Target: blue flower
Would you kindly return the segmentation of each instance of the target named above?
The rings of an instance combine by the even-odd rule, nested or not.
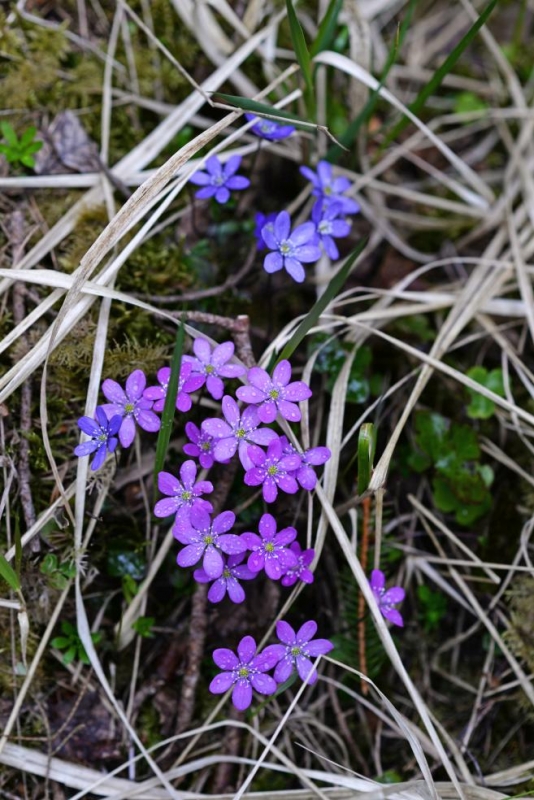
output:
[[[262,233],[263,229],[267,224],[272,232],[274,229],[274,224],[277,214],[273,212],[266,215],[260,212],[256,212],[255,217],[255,224],[254,235],[257,241],[257,250],[259,251],[267,249]]]
[[[222,205],[230,199],[230,190],[244,190],[251,184],[247,178],[235,174],[241,163],[242,157],[236,155],[229,158],[223,166],[217,156],[212,156],[205,161],[206,172],[200,171],[194,173],[190,179],[191,183],[203,187],[194,194],[199,199],[209,198],[214,196],[216,201]]]
[[[281,125],[271,120],[263,118],[257,118],[254,114],[246,113],[245,116],[248,121],[256,120],[256,122],[250,129],[253,133],[262,138],[272,141],[278,141],[289,137],[295,131],[295,127],[290,125]]]
[[[339,258],[339,252],[337,246],[334,241],[334,237],[338,238],[347,236],[350,231],[350,226],[346,219],[338,219],[338,215],[343,212],[342,205],[338,202],[332,202],[325,206],[323,201],[318,201],[314,206],[312,213],[312,219],[316,226],[317,232],[317,238],[321,243],[326,253],[331,259],[335,260]]]
[[[304,281],[305,273],[301,262],[308,263],[317,261],[321,254],[320,248],[314,244],[316,233],[315,223],[309,221],[297,227],[291,232],[291,220],[288,212],[282,211],[277,216],[272,228],[270,224],[265,225],[262,230],[262,235],[267,246],[272,252],[265,257],[264,268],[269,274],[284,268],[294,280],[300,283]]]
[[[333,177],[332,172],[332,166],[329,162],[321,161],[317,163],[317,173],[305,166],[299,168],[302,175],[312,182],[313,186],[312,194],[322,200],[325,207],[331,203],[336,202],[340,204],[342,213],[349,214],[359,213],[360,207],[354,199],[347,197],[345,193],[352,187],[351,183],[345,176]]]
[[[82,443],[76,447],[74,451],[75,455],[80,457],[96,452],[96,454],[91,464],[91,470],[97,470],[103,464],[107,451],[113,452],[117,446],[118,442],[116,435],[121,427],[122,419],[121,415],[115,415],[108,421],[105,413],[102,407],[98,406],[95,413],[96,420],[86,416],[81,417],[78,421],[78,427],[92,439]]]

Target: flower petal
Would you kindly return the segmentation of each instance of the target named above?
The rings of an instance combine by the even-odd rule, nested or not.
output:
[[[142,397],[146,385],[146,378],[144,372],[138,368],[132,372],[127,379],[126,384],[126,395],[131,401],[135,401]]]
[[[231,687],[234,682],[234,676],[232,672],[223,672],[216,676],[211,682],[209,687],[209,691],[214,694],[220,694],[224,693]]]
[[[278,271],[282,269],[284,265],[284,259],[279,252],[272,252],[267,254],[264,260],[264,264],[263,265],[266,272],[271,274]]]
[[[251,674],[250,681],[254,689],[261,694],[266,695],[271,695],[277,690],[277,684],[271,676],[260,673]]]
[[[105,379],[102,385],[102,392],[109,401],[118,405],[123,406],[128,401],[124,391],[117,382],[111,379]]]
[[[202,556],[204,549],[203,544],[190,544],[180,551],[177,557],[177,562],[180,567],[188,567],[192,566],[198,562]],[[209,573],[206,569],[205,563],[203,563],[203,567],[207,574],[209,575]],[[219,577],[217,576],[210,576],[211,577]]]
[[[281,642],[287,645],[291,646],[295,643],[296,639],[296,635],[294,630],[290,624],[283,620],[281,620],[276,623],[276,632],[278,637]]]
[[[221,669],[226,671],[237,668],[239,664],[239,660],[232,650],[225,648],[218,648],[213,653],[213,659],[216,665]]]
[[[212,603],[218,603],[222,601],[226,594],[227,586],[227,580],[221,577],[214,582],[210,588],[208,592],[208,600]]]
[[[217,550],[212,544],[206,548],[203,561],[203,568],[208,576],[212,579],[218,579],[222,574],[224,566],[224,560],[219,550]]]
[[[239,643],[237,649],[238,656],[241,662],[247,664],[253,659],[256,654],[256,642],[252,636],[245,636]]]
[[[132,443],[134,439],[135,435],[135,423],[132,417],[125,417],[122,422],[121,427],[119,431],[119,438],[121,445],[125,448],[129,447]]]
[[[232,695],[232,701],[234,706],[240,711],[244,711],[250,706],[252,699],[252,688],[247,679],[239,679],[236,683]]]
[[[302,283],[305,278],[305,273],[304,269],[299,261],[295,258],[284,258],[284,266],[289,275],[298,283]]]

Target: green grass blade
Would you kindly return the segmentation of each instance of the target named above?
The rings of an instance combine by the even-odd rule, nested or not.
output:
[[[358,495],[362,495],[368,488],[373,468],[374,457],[376,444],[376,437],[375,428],[373,423],[365,423],[360,428],[358,440],[358,472],[357,485]]]
[[[379,99],[379,91],[385,84],[389,72],[396,61],[398,53],[401,47],[411,22],[414,10],[418,0],[410,0],[409,6],[399,29],[390,48],[386,62],[380,78],[380,82],[377,88],[370,96],[364,107],[357,116],[349,125],[342,135],[338,137],[340,144],[347,148],[351,147],[356,137],[361,126],[369,120],[374,110]],[[328,150],[325,160],[335,163],[342,153],[342,148],[335,145]]]
[[[325,15],[319,27],[317,35],[310,49],[310,55],[312,58],[320,52],[329,48],[334,37],[340,11],[343,5],[343,0],[331,0]]]
[[[273,108],[272,106],[265,104],[246,98],[217,92],[213,96],[213,100],[217,102],[221,102],[227,105],[232,105],[244,111],[266,115],[273,118],[278,118],[289,121],[298,127],[301,123],[302,129],[309,130],[311,124],[303,121],[300,117],[293,113],[284,110]]]
[[[154,482],[157,486],[157,477],[163,467],[169,444],[174,419],[175,409],[175,404],[178,391],[179,378],[182,356],[185,332],[183,321],[180,321],[178,329],[173,353],[171,361],[171,370],[170,375],[157,443],[156,450],[154,473]]]
[[[442,64],[436,71],[428,83],[424,87],[408,109],[414,114],[419,114],[424,107],[428,98],[434,94],[441,84],[446,75],[450,73],[459,58],[481,28],[485,24],[499,0],[490,0],[477,19],[462,39],[454,48]],[[380,148],[383,149],[401,133],[410,122],[409,118],[403,117],[386,137]]]
[[[325,309],[332,301],[342,288],[356,261],[367,243],[367,239],[363,239],[358,246],[348,257],[345,263],[332,279],[324,293],[316,302],[310,311],[301,322],[278,358],[276,364],[282,360],[289,359],[297,347],[307,334],[312,327],[316,324],[320,316]]]
[[[4,580],[13,591],[20,591],[20,583],[17,575],[3,554],[0,554],[0,577],[4,579]]]
[[[311,96],[313,97],[313,83],[311,63],[311,57],[307,47],[303,31],[295,11],[292,0],[286,0],[287,13],[291,37],[296,57],[302,72],[306,87]]]

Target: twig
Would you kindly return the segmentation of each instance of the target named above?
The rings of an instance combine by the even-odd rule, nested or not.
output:
[[[19,455],[17,467],[20,498],[27,530],[31,528],[37,519],[31,491],[30,452],[28,436],[32,428],[31,411],[32,389],[32,382],[28,379],[22,385],[21,390]],[[12,263],[15,268],[22,258],[24,251],[24,228],[25,224],[23,212],[17,208],[9,217],[6,226],[12,245]],[[13,317],[16,325],[22,323],[26,315],[25,300],[25,288],[23,283],[16,281],[13,285]],[[40,550],[40,538],[35,536],[32,540],[31,550],[36,553]],[[29,348],[27,336],[23,334],[21,339],[25,347]]]
[[[371,505],[371,497],[365,497],[362,502],[362,533],[360,553],[360,561],[363,572],[367,571],[369,541],[369,525]],[[359,656],[359,669],[363,674],[367,675],[366,654],[365,629],[365,599],[361,591],[358,600],[358,634]],[[369,686],[367,681],[362,680],[361,685],[363,694],[367,695],[369,691]]]

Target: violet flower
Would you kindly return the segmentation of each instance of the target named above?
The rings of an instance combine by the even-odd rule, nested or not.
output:
[[[194,357],[184,355],[184,361],[192,365],[192,377],[199,377],[203,379],[201,385],[206,384],[208,391],[214,399],[220,400],[223,395],[224,385],[220,376],[227,378],[238,378],[246,372],[245,367],[235,364],[226,364],[234,353],[234,345],[230,340],[215,347],[212,352],[210,345],[205,339],[198,338],[193,342]]]
[[[404,600],[405,596],[405,591],[400,587],[392,587],[386,591],[385,586],[385,574],[380,570],[372,570],[371,577],[369,583],[376,601],[383,616],[395,625],[402,627],[405,625],[401,614],[394,606]]]
[[[295,127],[291,125],[283,125],[265,118],[259,118],[249,112],[244,115],[248,121],[256,120],[256,122],[249,130],[262,138],[272,141],[278,141],[289,137],[295,131]]]
[[[316,555],[314,549],[309,549],[302,551],[299,543],[295,541],[290,544],[289,548],[295,555],[297,559],[297,563],[294,567],[290,567],[282,578],[280,583],[285,587],[293,586],[299,580],[310,585],[314,580],[314,575],[308,568]]]
[[[262,235],[262,231],[264,227],[269,226],[270,231],[274,231],[274,221],[276,220],[277,214],[273,212],[266,215],[260,212],[256,212],[255,217],[255,224],[254,235],[257,241],[257,250],[259,251],[267,249],[266,244]]]
[[[291,422],[298,422],[301,418],[300,410],[295,403],[309,399],[313,393],[304,381],[289,382],[291,378],[291,366],[289,361],[283,360],[274,368],[272,379],[264,369],[257,367],[253,367],[247,371],[247,379],[250,385],[239,387],[236,392],[238,399],[246,403],[256,405],[259,419],[266,424],[274,421],[278,412],[287,420]]]
[[[299,468],[301,461],[298,454],[284,456],[279,436],[268,445],[267,454],[260,448],[254,445],[248,446],[248,455],[253,467],[245,472],[244,483],[249,486],[255,486],[262,485],[262,492],[265,502],[271,503],[276,500],[278,493],[278,488],[289,494],[295,494],[298,490],[298,483],[291,473]]]
[[[300,283],[304,281],[305,273],[302,263],[309,263],[319,260],[321,253],[320,248],[314,244],[315,234],[315,226],[313,222],[309,221],[300,225],[291,232],[291,220],[288,212],[282,211],[277,216],[272,228],[267,224],[262,230],[262,236],[267,246],[272,252],[267,255],[264,260],[264,269],[269,273],[274,273],[284,268],[293,279]]]
[[[217,579],[223,574],[224,560],[222,552],[232,556],[247,551],[247,544],[238,535],[226,533],[233,527],[235,520],[235,514],[229,510],[217,515],[212,521],[208,512],[198,507],[192,507],[188,516],[178,514],[173,529],[173,534],[177,540],[187,546],[177,555],[177,564],[182,567],[189,567],[195,565],[203,557],[202,568],[210,580]]]
[[[194,506],[208,512],[213,512],[212,504],[200,497],[203,493],[211,493],[214,485],[208,481],[195,482],[197,471],[197,467],[194,461],[188,460],[183,463],[180,469],[180,481],[170,473],[162,471],[158,474],[158,487],[161,493],[168,496],[156,502],[154,513],[155,517],[163,518],[184,511],[189,512]]]
[[[347,236],[350,231],[350,224],[344,219],[339,219],[339,214],[343,213],[343,209],[340,203],[336,202],[332,202],[325,206],[324,202],[317,202],[312,209],[312,221],[316,224],[317,236],[329,258],[335,260],[339,258],[339,251],[333,238],[341,238]]]
[[[317,480],[317,476],[312,466],[320,466],[330,459],[331,455],[329,448],[322,446],[308,449],[299,453],[288,440],[285,436],[280,436],[281,439],[284,455],[289,455],[297,453],[301,459],[301,466],[293,474],[296,479],[302,488],[308,491],[312,491],[315,487]]]
[[[205,165],[206,171],[197,171],[190,178],[191,183],[203,187],[195,193],[195,197],[202,199],[214,197],[218,203],[223,204],[230,199],[230,190],[244,190],[251,184],[247,178],[235,174],[241,163],[242,157],[237,155],[231,156],[223,165],[217,156],[213,155],[206,160]]]
[[[325,639],[312,640],[317,630],[317,625],[315,621],[311,620],[304,623],[296,634],[291,625],[284,621],[277,622],[276,627],[277,635],[282,644],[271,646],[270,653],[277,654],[279,659],[274,674],[274,678],[277,683],[283,683],[288,680],[295,668],[301,679],[311,685],[316,682],[318,675],[310,659],[330,652],[334,646],[329,640]]]
[[[212,655],[216,665],[223,671],[212,680],[208,690],[214,694],[222,694],[233,686],[232,699],[233,704],[239,711],[243,711],[249,707],[252,701],[252,688],[263,695],[273,694],[276,690],[277,686],[272,677],[264,674],[276,664],[276,654],[269,647],[262,653],[256,655],[256,643],[252,636],[245,636],[237,646],[237,657],[232,650],[225,648],[217,648]]]
[[[74,454],[79,457],[95,453],[95,457],[91,463],[91,469],[96,470],[101,467],[105,459],[107,451],[112,452],[116,449],[118,442],[116,436],[122,423],[122,415],[115,415],[109,421],[102,407],[98,406],[95,411],[95,419],[85,416],[78,419],[78,426],[84,433],[91,437],[91,439],[80,444],[74,449]]]
[[[276,528],[276,521],[271,514],[266,513],[260,519],[258,528],[259,535],[250,531],[241,535],[248,549],[252,551],[247,561],[247,565],[252,572],[257,573],[264,569],[269,578],[277,580],[290,569],[297,565],[297,558],[294,552],[287,549],[287,545],[294,541],[297,535],[295,528],[289,527],[283,529],[277,533]]]
[[[192,406],[192,401],[189,394],[199,389],[206,380],[200,375],[192,375],[193,365],[186,362],[183,358],[180,368],[177,395],[175,405],[176,409],[184,413],[188,412]],[[145,389],[143,396],[148,399],[154,401],[153,410],[159,412],[163,412],[171,373],[170,367],[162,367],[157,373],[157,378],[161,386],[152,386]]]
[[[126,448],[132,444],[135,434],[135,422],[144,430],[155,433],[160,427],[160,419],[150,410],[153,404],[151,400],[143,397],[146,381],[145,373],[139,369],[131,373],[126,382],[126,391],[117,382],[111,379],[106,379],[102,385],[103,394],[110,402],[101,406],[109,420],[116,415],[121,416],[122,420],[118,435],[121,445]]]
[[[221,576],[215,580],[208,592],[208,600],[213,603],[218,603],[222,601],[227,593],[230,600],[234,603],[238,604],[243,602],[245,598],[245,591],[238,581],[254,579],[258,574],[249,569],[247,565],[242,563],[245,557],[245,552],[235,555],[230,555],[223,569]],[[206,583],[212,580],[203,568],[194,571],[194,579],[200,583]]]
[[[236,401],[231,396],[227,395],[222,398],[222,409],[225,419],[211,418],[204,420],[201,426],[203,430],[214,438],[215,442],[213,453],[216,461],[225,463],[238,451],[241,462],[245,470],[251,469],[254,465],[250,459],[247,451],[250,444],[268,445],[272,440],[277,438],[277,434],[269,428],[259,428],[260,422],[256,409],[252,407],[246,408],[242,415]]]
[[[194,458],[198,458],[200,465],[205,469],[209,469],[214,463],[213,449],[214,445],[214,439],[205,431],[201,430],[192,422],[187,422],[185,426],[185,432],[191,443],[186,443],[183,447],[184,452],[189,456]]]
[[[360,207],[355,200],[344,195],[352,186],[351,182],[345,176],[333,177],[332,165],[326,161],[320,161],[317,165],[317,172],[305,166],[300,167],[300,171],[302,175],[312,182],[313,186],[312,194],[319,198],[326,206],[333,202],[339,203],[344,214],[353,214],[359,212]]]

